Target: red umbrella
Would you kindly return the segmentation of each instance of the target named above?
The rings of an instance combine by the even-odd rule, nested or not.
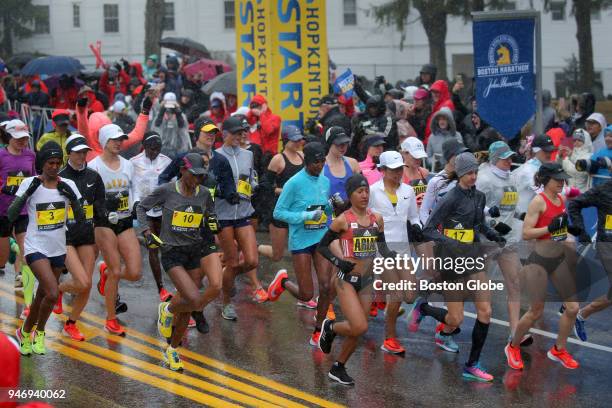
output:
[[[224,72],[227,72],[232,70],[231,66],[222,61],[216,60],[205,59],[201,59],[193,63],[187,65],[183,68],[183,72],[188,76],[195,76],[200,75],[202,80],[207,81],[211,79]]]

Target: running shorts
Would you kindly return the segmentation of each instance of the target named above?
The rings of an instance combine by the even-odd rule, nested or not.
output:
[[[200,261],[203,256],[202,253],[201,243],[185,246],[162,248],[161,255],[161,264],[166,272],[175,267],[181,266],[187,270],[196,269],[200,267]]]
[[[25,256],[26,261],[29,266],[33,263],[39,260],[44,259],[48,259],[50,263],[52,268],[65,268],[65,254],[53,257],[49,257],[39,252],[35,252]]]
[[[28,215],[19,215],[15,222],[11,224],[8,220],[8,216],[0,216],[0,237],[7,237],[12,236],[13,228],[16,234],[26,233],[28,222]]]

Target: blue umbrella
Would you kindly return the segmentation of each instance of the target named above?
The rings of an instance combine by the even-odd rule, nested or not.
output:
[[[25,76],[36,75],[50,75],[48,76],[65,74],[70,75],[77,75],[80,71],[85,69],[83,65],[75,58],[62,56],[49,56],[47,57],[40,57],[30,61],[21,69],[21,74]]]

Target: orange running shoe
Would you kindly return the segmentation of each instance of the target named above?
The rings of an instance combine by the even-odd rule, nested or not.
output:
[[[70,323],[66,322],[63,328],[62,332],[65,336],[69,337],[73,340],[78,341],[84,341],[85,339],[84,335],[80,332],[76,325],[76,323]]]
[[[524,366],[521,354],[520,347],[513,347],[510,342],[505,346],[504,351],[507,358],[507,362],[510,367],[516,370],[522,370]]]
[[[172,298],[172,294],[164,288],[162,288],[159,292],[160,301],[163,302],[167,302]]]
[[[319,340],[320,334],[321,336],[321,331],[314,331],[310,339],[309,344],[312,346],[318,347]]]
[[[60,290],[56,304],[53,309],[53,313],[56,314],[62,314],[63,312],[63,306],[62,302],[63,294]]]
[[[115,318],[116,319],[106,320],[106,322],[105,327],[104,327],[107,332],[120,336],[125,336],[126,334],[125,330],[124,329],[119,323],[117,319]]]
[[[548,358],[553,361],[560,362],[565,368],[572,369],[576,369],[579,367],[579,363],[572,357],[566,349],[558,350],[555,344],[547,353]]]
[[[258,303],[263,303],[267,301],[268,299],[268,292],[261,287],[252,292],[252,301]]]
[[[268,287],[267,296],[268,294],[268,300],[272,301],[276,301],[285,290],[282,286],[283,279],[288,279],[288,275],[287,270],[283,269],[278,271],[273,280]]]
[[[330,304],[328,308],[327,315],[326,313],[326,318],[330,320],[335,320],[336,318],[335,312],[334,309],[333,304]]]
[[[387,352],[391,354],[400,354],[405,353],[405,350],[402,345],[398,342],[396,338],[390,338],[386,339],[381,347],[382,350]]]
[[[105,292],[106,274],[105,272],[107,268],[107,266],[105,262],[101,262],[99,266],[100,278],[97,285],[98,292],[99,292],[101,296],[105,296]]]

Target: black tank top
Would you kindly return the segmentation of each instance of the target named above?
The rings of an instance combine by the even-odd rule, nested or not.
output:
[[[282,188],[287,181],[296,174],[303,168],[303,158],[301,164],[295,165],[288,159],[284,153],[282,154],[285,164],[283,171],[276,177],[277,183],[277,187]]]

